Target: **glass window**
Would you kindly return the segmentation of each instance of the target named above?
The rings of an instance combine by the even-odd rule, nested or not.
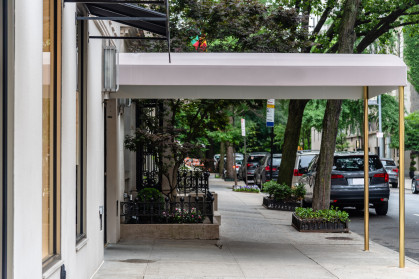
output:
[[[334,158],[334,162],[335,170],[340,171],[364,171],[364,157],[362,156],[339,156]],[[375,171],[383,168],[381,162],[377,156],[370,156],[369,159],[369,170],[371,171]]]
[[[391,160],[382,160],[383,165],[386,166],[396,166],[395,162]]]
[[[44,263],[59,251],[58,243],[59,229],[59,207],[60,201],[59,197],[60,183],[60,154],[59,150],[60,142],[60,105],[60,88],[61,84],[60,57],[60,49],[59,45],[60,39],[60,23],[60,9],[55,9],[61,6],[59,1],[47,0],[43,0],[43,54],[42,83],[43,87],[42,102],[42,259]]]
[[[280,166],[280,165],[282,158],[275,158],[274,156],[273,161],[273,166]],[[269,163],[270,165],[270,162]]]

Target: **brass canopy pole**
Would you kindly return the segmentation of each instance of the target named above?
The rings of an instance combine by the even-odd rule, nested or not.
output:
[[[404,269],[405,265],[405,185],[404,162],[405,158],[404,137],[405,128],[404,123],[404,87],[400,85],[399,90],[399,267]]]
[[[364,250],[369,252],[369,152],[368,154],[369,140],[368,142],[369,137],[368,110],[368,87],[364,86],[363,90],[364,106],[364,160]]]

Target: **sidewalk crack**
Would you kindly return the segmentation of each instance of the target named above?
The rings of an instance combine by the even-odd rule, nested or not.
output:
[[[328,269],[322,265],[314,259],[311,257],[305,254],[293,244],[292,246],[303,255],[308,258],[319,266],[325,270],[331,275],[334,277],[339,279],[339,277],[335,274],[333,273]]]

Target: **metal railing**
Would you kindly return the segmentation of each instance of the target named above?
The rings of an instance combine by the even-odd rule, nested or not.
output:
[[[193,197],[189,196],[185,199],[184,197],[180,197],[178,201],[170,201],[167,197],[163,200],[152,200],[147,202],[137,201],[139,200],[133,201],[121,202],[121,217],[123,217],[123,222],[127,224],[148,224],[171,223],[201,223],[208,222],[213,223],[214,211],[213,203],[214,199],[213,195],[208,191],[205,196],[197,196]]]
[[[194,194],[197,196],[202,193],[205,197],[209,192],[209,179],[210,173],[203,171],[179,171],[177,178],[177,190],[179,194],[184,194],[185,196],[189,194]]]

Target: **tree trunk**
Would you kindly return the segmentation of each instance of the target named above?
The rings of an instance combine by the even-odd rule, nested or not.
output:
[[[289,105],[289,114],[286,127],[283,146],[282,147],[282,158],[281,163],[279,169],[278,179],[278,183],[284,183],[291,186],[296,156],[300,134],[303,115],[305,107],[309,100],[290,100]]]
[[[235,165],[235,161],[233,149],[233,144],[229,142],[226,143],[227,147],[227,162],[226,169],[227,173],[226,178],[230,179],[234,179],[234,174],[235,170],[233,168],[234,163]],[[230,125],[234,127],[234,121],[233,117],[230,116],[229,119]]]
[[[338,128],[339,117],[341,112],[342,100],[328,100],[323,121],[322,139],[320,153],[317,165],[318,165],[313,192],[313,210],[328,209],[330,205],[331,172],[332,172],[334,152],[336,145],[336,140]],[[360,0],[346,0],[342,20],[340,28],[338,44],[338,53],[353,53],[355,38],[354,26],[356,21],[360,2]]]
[[[227,164],[226,168],[227,172],[226,177],[228,179],[234,179],[234,174],[233,163],[234,159],[233,148],[232,144],[229,142],[227,142],[227,158],[226,162]]]
[[[326,107],[323,123],[322,141],[321,144],[320,154],[317,165],[318,165],[317,174],[315,180],[315,185],[313,191],[313,203],[312,205],[314,210],[325,209],[329,208],[330,204],[331,173],[333,164],[333,160],[336,143],[336,139],[340,112],[341,110],[342,100],[328,100]]]
[[[224,165],[225,147],[225,143],[223,140],[220,144],[220,156],[218,165],[219,169],[219,174],[221,179],[223,176],[224,169]]]

